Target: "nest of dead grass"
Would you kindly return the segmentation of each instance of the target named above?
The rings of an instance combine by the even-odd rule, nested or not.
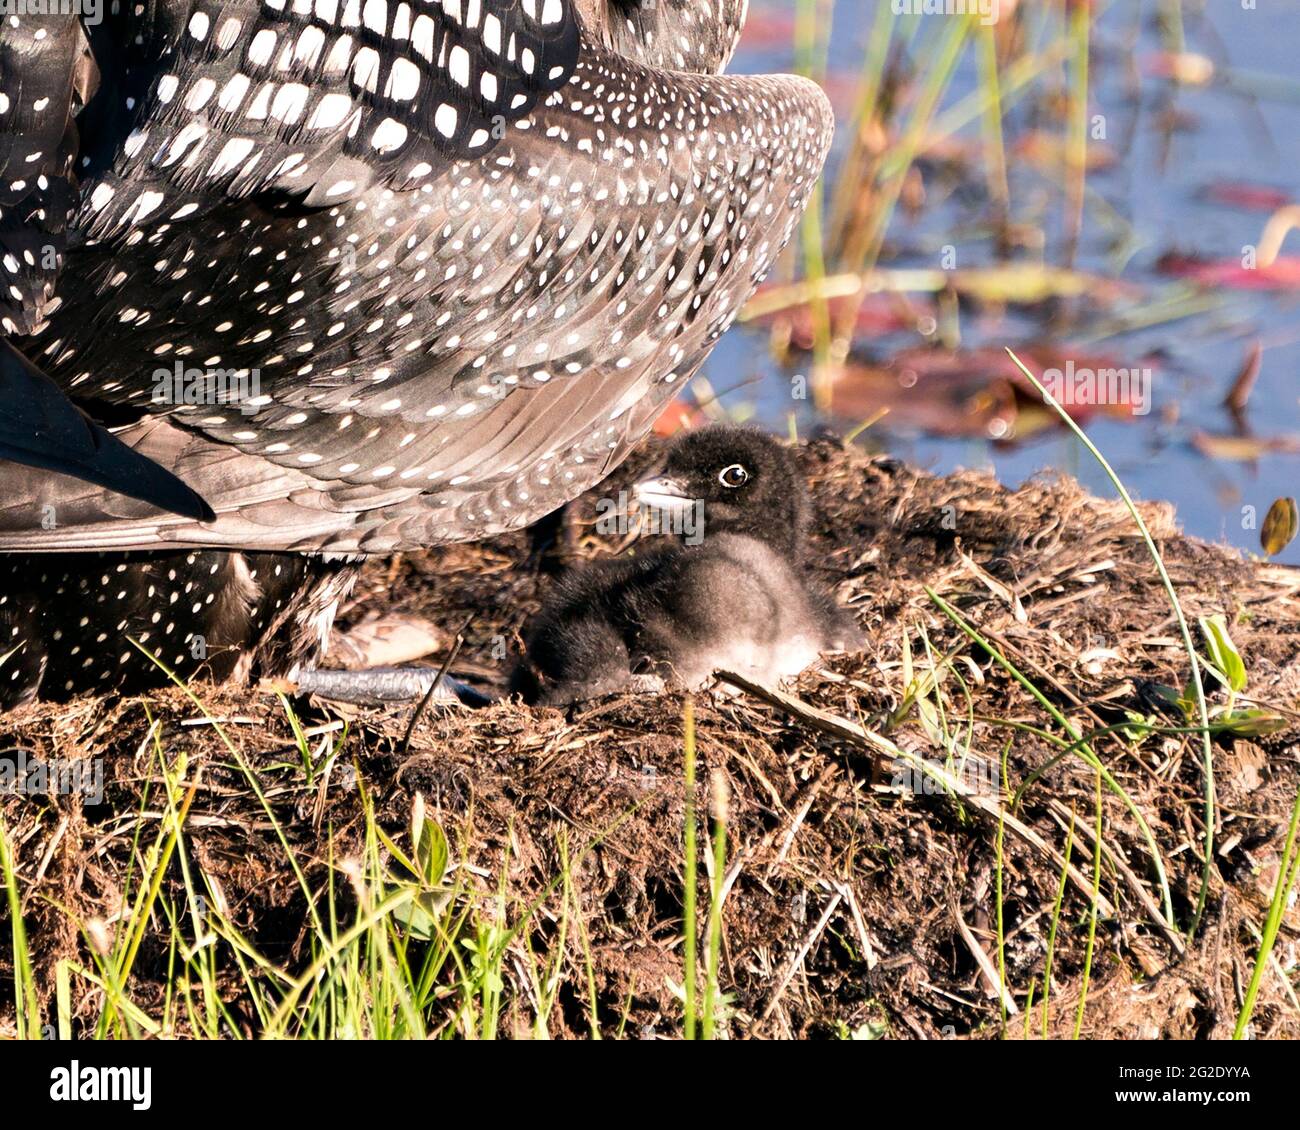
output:
[[[1005,723],[1052,728],[1045,710],[936,608],[927,586],[951,603],[1083,731],[1151,712],[1150,684],[1183,684],[1189,668],[1164,591],[1127,511],[1057,476],[1011,492],[979,473],[940,478],[820,440],[799,451],[816,502],[811,565],[857,614],[870,647],[810,669],[784,697],[734,693],[697,700],[701,812],[710,770],[724,773],[731,789],[722,984],[731,997],[731,1036],[827,1036],[867,1030],[897,1037],[997,1036],[1003,1011],[995,987],[999,820],[997,787],[966,797],[900,783],[873,734],[934,759],[933,717],[906,711],[905,634],[916,672],[951,652],[939,689],[951,732],[966,734],[977,781],[990,781],[1009,738],[1005,785],[1013,790],[1060,752],[1046,739]],[[552,1034],[583,1035],[588,959],[602,1019],[648,1036],[680,1032],[682,964],[682,700],[672,697],[611,699],[566,713],[503,702],[482,711],[426,712],[406,744],[411,710],[348,713],[348,751],[389,829],[401,831],[418,791],[488,893],[505,865],[512,899],[528,905],[559,872],[559,839],[590,844],[574,876],[590,956],[574,940]],[[1166,865],[1175,921],[1167,922],[1142,830],[1117,796],[1104,794],[1100,911],[1083,1034],[1110,1037],[1220,1037],[1230,1033],[1250,972],[1300,774],[1295,724],[1267,739],[1215,741],[1218,823],[1205,920],[1189,945],[1181,937],[1201,890],[1204,788],[1197,737],[1098,738],[1097,752],[1148,823]],[[187,821],[191,850],[224,892],[232,917],[273,961],[301,963],[305,911],[280,843],[221,741],[179,690],[137,699],[36,706],[0,719],[1,746],[105,759],[107,796],[93,809],[74,797],[0,800],[17,856],[28,930],[46,998],[57,958],[82,954],[81,921],[121,925],[121,893],[135,829],[160,815],[139,796],[158,775],[151,725],[161,719],[160,746],[203,779]],[[576,503],[549,550],[535,532],[370,563],[344,623],[379,614],[428,618],[448,642],[472,615],[455,670],[489,685],[503,683],[523,626],[564,564],[619,548],[594,533],[594,495]],[[1054,956],[1049,1033],[1069,1035],[1081,987],[1089,919],[1095,774],[1077,756],[1050,765],[1002,827],[1002,914],[1007,985],[1015,1008],[1041,980],[1068,825],[1074,820],[1073,878],[1066,886]],[[1189,616],[1225,614],[1250,672],[1249,697],[1300,719],[1300,576],[1179,535],[1168,507],[1144,510]],[[275,696],[244,686],[198,692],[255,767],[297,852],[319,879],[323,826],[344,845],[362,829],[359,792],[343,778],[310,790],[294,767],[293,733]],[[1300,1012],[1281,971],[1294,975],[1300,915],[1290,910],[1254,1015],[1259,1036],[1300,1035]],[[165,990],[166,952],[146,939],[132,993],[145,1009]],[[338,708],[298,703],[308,733],[338,734]],[[526,1029],[529,994],[507,961],[507,998]],[[12,1026],[11,972],[0,949],[0,1031]],[[629,466],[599,493],[609,495],[636,472]],[[232,977],[232,1015],[245,1014]]]

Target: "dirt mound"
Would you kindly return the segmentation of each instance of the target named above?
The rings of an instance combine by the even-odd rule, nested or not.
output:
[[[996,990],[1000,917],[1009,1033],[1019,1034],[1032,985],[1036,1035],[1048,947],[1053,946],[1047,1027],[1053,1037],[1071,1033],[1088,953],[1098,779],[1047,707],[1086,734],[1113,782],[1102,789],[1102,861],[1084,1035],[1188,1037],[1229,1035],[1250,973],[1300,777],[1300,573],[1248,563],[1231,550],[1182,538],[1167,507],[1143,507],[1189,618],[1224,614],[1250,674],[1246,695],[1286,720],[1281,732],[1249,739],[1219,734],[1214,745],[1217,826],[1203,919],[1190,943],[1184,939],[1202,892],[1205,798],[1200,737],[1145,729],[1140,721],[1185,730],[1161,685],[1182,688],[1191,670],[1165,592],[1127,511],[1057,477],[1009,491],[976,473],[938,478],[822,440],[799,449],[816,504],[812,566],[859,618],[870,648],[811,668],[785,696],[729,690],[696,698],[701,814],[711,770],[724,773],[730,795],[721,984],[728,997],[725,1030],[736,1036],[998,1036],[1004,1008]],[[447,833],[462,876],[512,925],[524,924],[501,967],[510,1024],[526,1031],[534,1003],[521,954],[556,943],[557,899],[579,907],[578,927],[560,939],[558,1008],[547,1019],[552,1035],[585,1035],[592,1007],[606,1033],[675,1035],[681,1024],[684,785],[681,698],[615,698],[564,714],[501,703],[480,711],[426,711],[406,741],[412,710],[346,712],[321,703],[296,703],[308,748],[339,747],[333,773],[306,772],[285,707],[266,689],[197,687],[195,692],[232,742],[233,752],[183,692],[28,709],[0,720],[0,747],[101,760],[106,778],[101,804],[70,796],[3,799],[41,999],[50,1000],[58,958],[89,964],[96,932],[124,930],[140,836],[157,832],[159,765],[183,756],[194,791],[186,822],[186,858],[220,890],[227,914],[280,969],[302,968],[307,912],[281,834],[316,891],[337,864],[322,842],[360,848],[366,804],[395,839],[403,833],[417,791]],[[499,687],[559,562],[615,551],[622,543],[595,533],[596,495],[576,503],[549,550],[537,531],[370,564],[344,624],[377,612],[429,618],[451,640],[468,621],[455,672]],[[1300,1035],[1300,1011],[1280,970],[1295,968],[1298,915],[1290,910],[1253,1016],[1258,1036]],[[158,1014],[171,962],[162,921],[145,928],[128,993],[144,1013]],[[242,978],[219,968],[232,1026],[259,1027]],[[1035,688],[1037,698],[946,614],[927,588],[957,612]],[[14,1027],[11,959],[0,947],[0,1032]],[[97,1014],[95,991],[80,981],[74,1025]],[[256,771],[262,802],[237,764],[234,752]],[[630,467],[601,489],[608,498],[635,475]],[[163,893],[179,891],[178,860],[167,869]],[[707,867],[701,870],[699,907],[709,906]]]

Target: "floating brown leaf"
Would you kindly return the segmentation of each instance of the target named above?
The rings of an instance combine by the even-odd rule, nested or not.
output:
[[[1191,438],[1192,446],[1200,453],[1210,458],[1241,462],[1250,462],[1272,454],[1300,454],[1300,436],[1271,436],[1223,435],[1198,431]]]
[[[1270,555],[1277,555],[1296,537],[1298,526],[1297,501],[1293,498],[1286,497],[1275,500],[1266,516],[1260,532],[1261,547]]]

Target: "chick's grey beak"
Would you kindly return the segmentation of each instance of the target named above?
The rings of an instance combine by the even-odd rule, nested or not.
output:
[[[659,477],[639,482],[632,487],[633,496],[638,503],[646,507],[672,513],[688,510],[694,506],[695,501],[689,494],[684,484],[677,480],[666,477]]]

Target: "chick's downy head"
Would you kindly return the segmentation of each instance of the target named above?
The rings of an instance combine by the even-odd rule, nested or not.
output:
[[[661,475],[638,483],[633,492],[642,505],[670,513],[702,505],[705,534],[726,532],[745,534],[796,556],[802,549],[808,510],[806,489],[788,449],[774,438],[755,429],[730,425],[717,425],[682,435],[670,448]]]

